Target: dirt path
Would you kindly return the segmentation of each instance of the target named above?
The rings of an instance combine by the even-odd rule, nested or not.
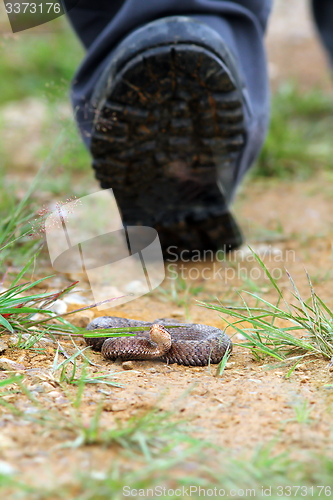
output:
[[[153,408],[174,411],[174,418],[190,419],[196,437],[213,442],[234,455],[251,455],[258,445],[277,439],[277,451],[290,450],[295,458],[301,456],[304,450],[314,452],[328,450],[331,444],[331,416],[333,393],[325,387],[333,383],[326,359],[317,359],[295,371],[289,379],[284,378],[289,368],[279,366],[268,360],[256,361],[248,350],[237,344],[223,377],[216,377],[216,367],[193,368],[150,362],[133,362],[133,370],[124,370],[121,364],[104,361],[99,354],[91,353],[90,358],[97,366],[90,369],[90,374],[99,372],[114,373],[115,379],[124,386],[102,388],[98,385],[86,385],[79,410],[83,424],[87,425],[103,397],[101,425],[110,428],[117,422],[127,422],[129,418]],[[290,284],[283,269],[287,267],[305,298],[310,295],[304,266],[312,277],[317,293],[333,308],[331,280],[333,274],[332,251],[332,174],[323,173],[308,181],[299,182],[273,181],[250,181],[241,190],[234,210],[243,227],[249,244],[262,255],[267,266],[276,273],[288,299],[292,300]],[[170,316],[178,320],[205,323],[222,328],[227,324],[217,313],[198,306],[197,300],[212,302],[218,299],[229,303],[237,299],[237,292],[251,287],[267,300],[275,300],[274,290],[266,278],[257,275],[258,269],[245,249],[231,257],[229,262],[184,263],[184,268],[171,268],[182,274],[188,287],[188,295],[181,287],[181,279],[175,284],[176,294],[172,295],[170,279],[165,281],[163,293],[157,290],[151,294],[109,311],[109,314],[145,320]],[[78,469],[84,475],[110,466],[118,456],[118,448],[95,445],[91,446],[63,448],[59,446],[76,438],[70,426],[43,426],[38,422],[13,415],[9,409],[2,408],[1,437],[1,459],[18,471],[22,480],[47,486],[71,482]],[[294,77],[304,90],[316,85],[327,90],[329,83],[324,54],[317,42],[303,0],[280,0],[276,4],[267,39],[272,84],[275,88],[288,77]],[[43,346],[43,352],[10,348],[1,354],[21,364],[25,380],[38,404],[56,414],[59,422],[65,422],[73,413],[72,398],[77,387],[64,388],[51,377],[55,353],[54,344]],[[6,396],[7,403],[13,403],[26,414],[34,415],[36,407],[26,396],[13,395]],[[295,407],[306,404],[309,412],[307,427],[300,426],[295,416]],[[76,321],[82,326],[92,319],[92,313],[77,315]],[[71,342],[61,341],[68,354],[76,352]],[[0,380],[4,380],[9,374],[0,370]],[[233,340],[239,345],[243,341],[236,335]],[[84,341],[78,341],[78,347],[84,347]],[[71,304],[72,309],[83,304]],[[297,12],[297,24],[293,23]]]
[[[104,402],[101,424],[111,428],[117,420],[125,422],[134,415],[156,407],[174,411],[176,416],[189,418],[198,437],[211,441],[235,454],[251,453],[258,443],[266,443],[280,435],[284,437],[277,449],[292,449],[296,458],[302,450],[318,451],[329,446],[331,418],[328,410],[333,404],[332,392],[324,388],[333,381],[325,360],[315,360],[295,371],[289,380],[284,378],[288,370],[273,364],[268,360],[261,362],[255,361],[249,351],[236,345],[228,368],[222,378],[216,377],[216,367],[204,368],[193,368],[150,362],[133,362],[133,370],[124,371],[120,364],[104,361],[98,353],[91,353],[91,360],[99,366],[90,371],[114,372],[116,379],[124,387],[107,389]],[[269,268],[281,271],[280,285],[287,290],[292,290],[282,269],[286,266],[298,285],[301,293],[308,298],[309,292],[304,271],[304,265],[316,283],[316,291],[333,308],[330,280],[327,273],[333,273],[331,240],[332,222],[331,217],[332,195],[326,188],[325,178],[295,184],[253,182],[243,189],[236,210],[239,217],[248,222],[250,244],[260,252],[271,251],[271,255],[264,259]],[[22,419],[17,420],[5,413],[3,433],[4,444],[2,459],[14,464],[29,481],[37,481],[42,476],[49,482],[51,477],[67,481],[80,461],[84,470],[97,469],[102,460],[110,463],[115,455],[114,449],[106,450],[97,446],[75,450],[58,450],[53,447],[71,437],[71,433],[43,430],[37,425],[24,425]],[[222,300],[233,290],[247,289],[249,285],[241,281],[247,271],[249,279],[256,266],[239,255],[233,259],[233,268],[228,263],[212,262],[185,265],[183,273],[191,287],[202,287],[201,293],[179,305],[183,297],[181,293],[176,301],[168,299],[158,291],[112,310],[109,314],[151,320],[158,310],[158,317],[173,316],[181,321],[189,320],[222,327],[226,324],[215,312],[199,307],[195,299],[211,301],[216,297]],[[54,347],[48,347],[41,355],[31,351],[11,350],[8,356],[25,367],[25,379],[40,403],[57,410],[65,418],[69,415],[72,404],[63,389],[49,379],[54,357]],[[80,409],[83,420],[89,422],[101,397],[100,386],[87,386]],[[305,429],[295,421],[295,405],[308,403],[311,420]],[[274,290],[264,278],[253,281],[266,300],[274,300]],[[19,407],[32,411],[31,401],[15,401]],[[61,342],[68,353],[75,352],[70,342]],[[229,277],[230,269],[236,270],[242,278]],[[267,233],[268,229],[274,230],[281,225],[280,233]],[[190,281],[187,276],[199,274],[199,278]],[[201,274],[205,267],[205,280]],[[233,341],[240,342],[236,335]],[[77,345],[84,347],[81,340]],[[274,241],[268,241],[274,234]]]

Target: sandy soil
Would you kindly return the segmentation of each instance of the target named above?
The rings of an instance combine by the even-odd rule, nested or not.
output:
[[[107,362],[97,353],[92,353],[91,358],[98,366],[91,371],[114,372],[116,379],[124,387],[107,389],[103,406],[102,423],[109,427],[117,420],[126,421],[130,416],[155,407],[167,410],[172,408],[176,415],[190,419],[196,435],[230,449],[233,454],[250,453],[258,443],[264,443],[278,436],[283,436],[283,448],[294,449],[296,457],[301,449],[315,451],[329,446],[331,418],[329,411],[333,402],[333,394],[324,387],[333,381],[326,360],[316,359],[296,370],[290,379],[286,379],[287,367],[282,368],[267,360],[255,361],[248,350],[236,345],[228,368],[221,378],[216,376],[216,366],[191,368],[148,361],[133,362],[133,370],[124,371],[121,364]],[[252,183],[242,190],[236,211],[240,219],[247,220],[250,234],[248,241],[258,251],[272,251],[264,260],[270,269],[281,269],[280,284],[290,299],[291,288],[283,271],[284,265],[289,270],[304,296],[309,297],[304,265],[316,282],[316,291],[333,308],[330,282],[325,276],[327,272],[332,272],[331,243],[332,223],[330,217],[332,194],[325,191],[325,178],[295,184],[283,183],[268,185],[262,182]],[[71,432],[44,429],[31,423],[28,428],[22,419],[16,419],[6,411],[3,415],[2,440],[3,445],[2,458],[23,472],[23,476],[35,482],[42,474],[47,483],[56,477],[68,481],[77,461],[97,469],[102,460],[109,462],[116,452],[95,446],[78,450],[58,450],[56,444],[72,437]],[[152,321],[158,312],[158,317],[170,317],[224,327],[226,323],[215,312],[199,307],[194,299],[214,301],[214,296],[222,300],[231,289],[242,289],[240,278],[228,279],[229,263],[207,263],[185,265],[185,276],[195,268],[201,273],[203,267],[211,269],[190,283],[194,286],[202,286],[203,290],[186,304],[180,306],[171,300],[166,301],[158,291],[112,310],[110,314]],[[52,380],[51,373],[55,347],[51,344],[41,353],[11,349],[4,354],[24,366],[25,380],[40,403],[55,410],[64,418],[69,415],[70,401],[62,388]],[[99,386],[87,386],[80,411],[84,420],[89,420],[101,395]],[[305,430],[295,422],[294,404],[305,400],[309,403],[311,421]],[[265,299],[274,301],[274,293],[266,280],[262,279],[256,282]],[[233,269],[254,270],[255,265],[238,255],[233,262]],[[262,241],[265,230],[276,227],[281,222],[284,230],[274,237],[275,241]],[[8,397],[9,402],[14,402],[19,408],[31,411],[32,403],[15,395]],[[78,314],[76,320],[82,325],[92,318],[90,313]],[[69,355],[75,350],[70,342],[61,342]],[[216,265],[222,270],[216,278]],[[84,342],[79,340],[78,345],[84,347]],[[6,372],[0,372],[2,378],[6,377]],[[236,335],[234,342],[241,344]]]

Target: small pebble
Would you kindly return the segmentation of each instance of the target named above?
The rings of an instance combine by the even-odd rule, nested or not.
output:
[[[17,359],[17,363],[22,364],[26,359],[26,353],[24,353],[20,355]]]
[[[56,404],[63,405],[69,403],[68,399],[65,398],[61,396],[62,397],[59,397],[55,398],[55,400]]]
[[[0,341],[0,353],[2,353],[6,351],[8,347],[8,345],[5,341],[1,340]]]
[[[230,369],[234,367],[236,363],[234,362],[227,362],[225,367],[225,371],[226,370]]]
[[[64,300],[59,299],[53,303],[49,308],[49,310],[57,314],[62,314],[66,313],[68,308],[67,305]]]
[[[192,395],[197,396],[203,396],[207,394],[208,392],[208,390],[206,388],[202,387],[195,387],[191,392]]]
[[[5,448],[13,448],[15,445],[14,441],[8,435],[7,437],[4,433],[0,434],[0,446],[3,451],[4,449]],[[1,465],[0,467],[0,476],[1,474]]]
[[[77,293],[73,293],[75,294],[66,295],[63,300],[66,304],[85,305],[89,305],[90,301],[90,300]]]
[[[50,383],[46,382],[42,382],[41,385],[44,389],[45,391],[49,392],[53,390],[54,390],[54,388]]]
[[[40,412],[40,409],[36,407],[31,406],[27,408],[26,407],[24,411],[25,413],[26,414],[36,414]]]
[[[299,371],[303,371],[307,370],[307,368],[306,364],[302,363],[298,365],[297,365],[295,369],[295,370]]]
[[[57,398],[62,396],[62,394],[60,392],[56,391],[51,391],[48,393],[48,397],[49,396],[53,398]]]
[[[9,370],[14,371],[25,370],[25,366],[21,364],[19,364],[15,362],[14,361],[4,357],[1,357],[0,360],[0,370]]]
[[[115,403],[111,405],[111,411],[115,412],[119,411],[123,411],[127,409],[128,407],[129,406],[125,403]]]
[[[121,365],[124,370],[132,370],[134,369],[134,365],[132,361],[126,361],[122,362],[122,365]]]
[[[51,381],[52,384],[54,380],[54,378],[50,371],[39,368],[31,368],[26,371],[26,372],[31,378],[32,382],[37,383],[37,384],[41,381],[47,381],[45,382]]]
[[[171,311],[170,316],[172,317],[176,317],[177,319],[177,317],[181,318],[184,317],[184,311],[176,309],[175,309]]]
[[[43,385],[41,383],[40,385],[36,385],[30,386],[28,387],[30,391],[31,391],[35,393],[41,393],[45,392],[45,389]]]
[[[108,402],[105,402],[103,405],[103,410],[109,412],[113,411],[112,410],[112,403]]]
[[[38,321],[42,319],[43,319],[43,318],[42,314],[36,313],[35,314],[31,316],[30,320],[33,321]],[[37,328],[33,326],[28,329],[30,330],[34,330]]]

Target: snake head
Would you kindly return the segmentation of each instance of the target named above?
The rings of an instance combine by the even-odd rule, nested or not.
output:
[[[171,336],[171,335],[167,329],[163,326],[159,324],[153,324],[150,329],[149,333],[150,335],[150,339],[158,345],[165,352],[171,348],[172,341]]]

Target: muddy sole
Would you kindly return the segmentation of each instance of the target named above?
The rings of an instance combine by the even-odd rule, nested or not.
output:
[[[245,141],[244,117],[241,93],[228,67],[216,54],[205,47],[190,43],[170,43],[165,45],[146,49],[133,57],[118,71],[110,85],[106,78],[104,92],[100,97],[95,119],[91,143],[91,149],[96,176],[103,188],[112,188],[120,208],[125,225],[143,225],[157,228],[164,251],[170,244],[180,250],[229,249],[239,246],[242,241],[240,230],[228,210],[223,192],[232,182],[236,164]]]

